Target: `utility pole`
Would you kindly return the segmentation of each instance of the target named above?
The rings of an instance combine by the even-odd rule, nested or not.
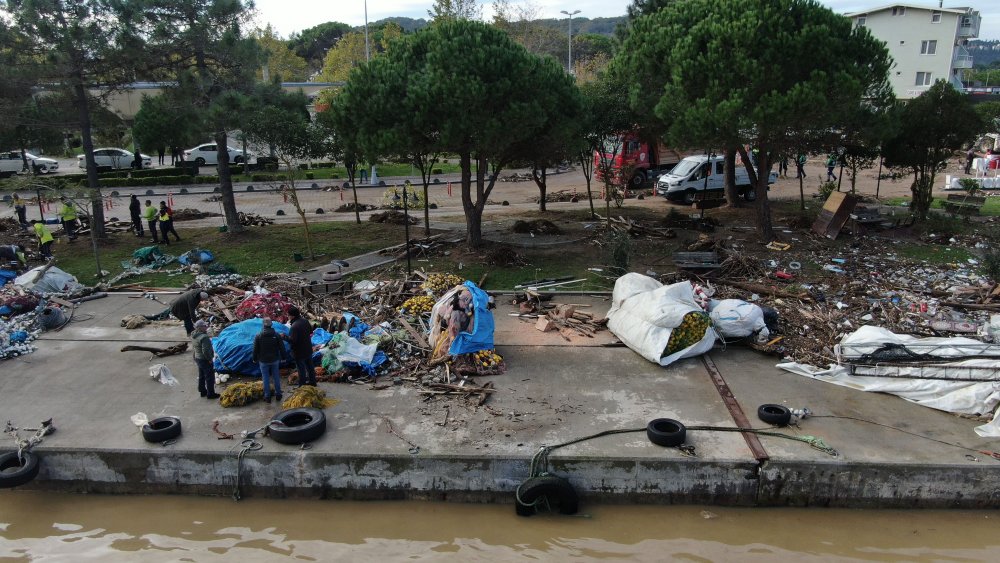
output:
[[[568,41],[568,67],[567,69],[569,74],[573,75],[572,58],[572,17],[582,11],[576,10],[572,12],[573,13],[564,10],[560,12],[568,16],[569,16]]]

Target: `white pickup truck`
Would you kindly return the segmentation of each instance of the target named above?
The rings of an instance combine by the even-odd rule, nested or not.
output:
[[[656,183],[656,193],[672,201],[681,201],[692,204],[697,193],[724,192],[724,156],[711,157],[711,163],[706,155],[686,157],[667,173],[660,176]],[[745,167],[739,162],[736,167],[735,182],[737,190],[746,201],[754,201],[756,195]],[[768,183],[773,184],[777,178],[777,171],[769,174]]]

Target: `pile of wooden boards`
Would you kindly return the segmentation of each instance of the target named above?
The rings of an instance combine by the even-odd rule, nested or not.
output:
[[[542,332],[557,331],[568,342],[575,333],[589,338],[593,338],[594,333],[605,328],[607,322],[607,318],[595,319],[592,313],[576,310],[580,305],[569,304],[555,305],[538,318],[535,327]]]

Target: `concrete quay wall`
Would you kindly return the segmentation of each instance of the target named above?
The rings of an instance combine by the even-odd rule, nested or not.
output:
[[[889,508],[991,508],[1000,506],[1000,474],[994,467],[960,467],[945,465],[837,463],[766,462],[761,467],[746,461],[719,462],[685,458],[641,459],[565,457],[550,462],[550,472],[568,478],[585,502],[620,504],[695,504],[737,506],[801,506]],[[527,478],[530,460],[489,457],[456,457],[436,455],[338,455],[302,450],[294,452],[251,452],[244,457],[240,477],[241,494],[255,497],[372,500],[407,499],[510,504],[516,487]],[[83,493],[231,495],[235,484],[238,456],[210,452],[182,451],[78,450],[38,451],[42,464],[39,477],[25,488]]]

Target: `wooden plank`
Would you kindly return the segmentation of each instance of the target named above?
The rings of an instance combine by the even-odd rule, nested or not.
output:
[[[422,334],[421,334],[404,318],[400,315],[399,319],[403,325],[408,334],[416,341],[419,346],[426,349],[430,348],[429,344]]]
[[[49,296],[48,300],[56,303],[64,307],[75,308],[76,304],[70,302],[56,296]]]
[[[212,300],[215,305],[222,311],[225,316],[229,321],[233,322],[237,320],[234,314],[230,311],[228,307],[223,304],[220,298],[216,296],[212,296]]]
[[[832,192],[824,204],[822,209],[812,227],[813,232],[830,239],[836,239],[852,213],[857,202],[856,197],[844,192]]]

